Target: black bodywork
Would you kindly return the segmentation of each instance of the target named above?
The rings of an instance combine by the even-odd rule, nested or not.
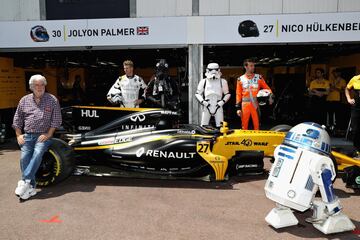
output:
[[[111,175],[120,175],[126,172],[136,174],[141,177],[152,176],[171,178],[196,178],[213,177],[213,171],[210,166],[197,152],[197,146],[198,142],[206,141],[212,144],[216,137],[220,133],[218,129],[208,128],[204,128],[197,125],[187,124],[177,124],[179,112],[157,109],[129,113],[91,131],[83,132],[76,131],[71,134],[68,133],[63,135],[66,141],[70,143],[76,154],[77,162],[77,166],[92,166],[92,170],[82,170],[78,167],[78,174],[88,173],[97,167],[103,169],[105,167],[110,168]],[[80,124],[87,125],[96,126],[98,122],[84,121]],[[97,116],[108,117],[105,113],[101,113]],[[77,123],[73,126],[79,126]]]

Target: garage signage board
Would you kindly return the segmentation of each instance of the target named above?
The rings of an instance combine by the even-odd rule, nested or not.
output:
[[[163,46],[195,44],[248,44],[333,42],[360,41],[360,12],[352,12],[350,13],[293,14],[288,15],[214,16],[174,17],[140,18],[94,19],[36,21],[0,22],[0,49],[29,48],[33,48],[105,46],[141,47],[152,46],[159,47]]]
[[[204,25],[204,43],[207,44],[262,43],[288,43],[333,42],[356,41],[360,41],[360,12],[354,12],[352,13],[333,13],[311,14],[272,15],[238,16],[219,16],[205,17]]]
[[[0,22],[0,30],[2,33],[0,36],[0,48],[7,48],[66,47],[89,46],[128,46],[151,45],[184,44],[187,38],[186,26],[186,18],[168,17],[170,18],[141,18],[97,19],[75,20],[32,21],[10,22]]]

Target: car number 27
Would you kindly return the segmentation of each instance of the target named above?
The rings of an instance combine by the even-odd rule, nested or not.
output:
[[[208,143],[198,143],[197,146],[197,151],[200,153],[206,153],[208,152],[210,148],[210,144]]]

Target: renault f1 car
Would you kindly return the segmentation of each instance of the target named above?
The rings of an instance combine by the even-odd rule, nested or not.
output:
[[[83,127],[74,130],[66,126],[58,136],[60,138],[53,138],[53,143],[44,155],[42,163],[37,174],[37,181],[39,186],[44,186],[61,181],[73,173],[79,175],[114,176],[149,178],[184,179],[196,179],[221,181],[235,175],[244,174],[263,174],[264,156],[272,157],[274,148],[282,142],[285,133],[273,131],[230,130],[226,123],[219,129],[201,127],[197,125],[187,124],[178,124],[176,120],[177,112],[158,109],[122,109],[126,115],[112,109],[86,107],[96,112],[90,112],[83,111],[84,118],[86,113],[93,118],[107,115],[98,111],[112,111],[114,115],[119,114],[116,119],[96,128],[98,123],[84,120],[79,123]],[[80,126],[76,123],[70,124],[66,119],[64,125]],[[67,110],[68,112],[78,111],[78,109]],[[90,131],[83,131],[84,127]]]
[[[232,176],[248,174],[263,174],[264,157],[272,158],[275,147],[281,144],[287,132],[291,127],[287,125],[279,125],[268,131],[240,130],[230,130],[225,122],[220,130],[209,127],[201,127],[195,124],[178,124],[179,112],[157,109],[134,109],[102,107],[76,106],[69,108],[63,109],[63,128],[58,131],[49,150],[45,153],[40,167],[36,175],[38,186],[45,186],[60,182],[72,174],[78,175],[113,176],[170,179],[193,179],[223,181]],[[360,161],[352,159],[340,153],[332,151],[334,163],[338,170],[344,172],[343,179],[348,187],[359,188],[360,168]]]

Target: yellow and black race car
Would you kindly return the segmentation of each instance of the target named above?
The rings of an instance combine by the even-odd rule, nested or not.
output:
[[[127,109],[99,107],[75,107],[64,111],[64,128],[56,134],[60,137],[54,138],[48,152],[44,154],[42,163],[37,174],[37,181],[39,186],[44,186],[61,181],[72,173],[77,175],[113,176],[170,179],[194,179],[223,181],[232,176],[247,174],[262,174],[264,166],[264,157],[272,158],[275,147],[283,142],[286,132],[292,127],[285,125],[280,125],[268,131],[234,130],[229,129],[225,121],[220,129],[207,128],[191,124],[177,124],[178,112],[159,109]],[[102,126],[100,122],[107,122]],[[70,118],[71,114],[77,116]],[[112,121],[108,119],[116,119]]]
[[[57,133],[58,138],[54,138],[51,146],[48,152],[44,154],[42,163],[37,174],[37,181],[39,186],[44,186],[61,181],[72,173],[80,175],[122,176],[175,179],[198,179],[222,181],[233,175],[246,174],[263,174],[264,156],[272,157],[274,148],[282,142],[285,133],[274,131],[258,131],[230,130],[225,122],[221,129],[206,128],[190,124],[177,124],[178,112],[159,109],[127,109],[100,107],[74,107],[63,110],[64,128]],[[107,122],[102,126],[100,122]],[[281,126],[278,130],[284,130]],[[116,119],[112,121],[108,119]]]

